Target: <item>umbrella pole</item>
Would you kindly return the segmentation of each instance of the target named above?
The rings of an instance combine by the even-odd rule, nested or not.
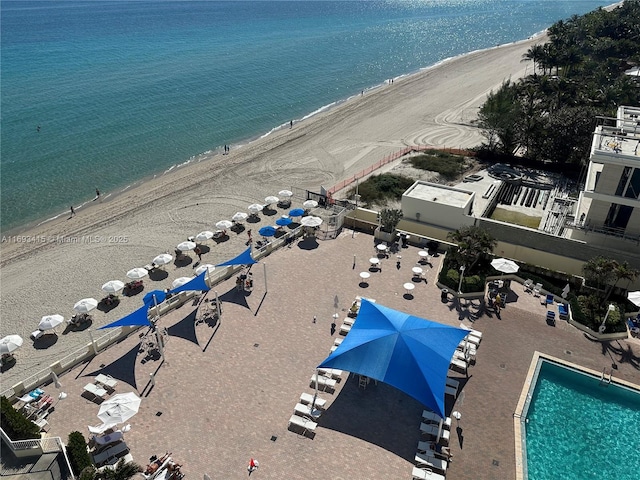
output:
[[[218,292],[214,290],[216,302],[216,309],[219,322],[221,317],[221,312],[220,303],[218,297]]]
[[[317,369],[316,369],[315,388],[315,392],[311,408],[312,411],[315,406],[315,402],[318,395],[318,382],[319,378],[318,377],[319,373]]]
[[[439,442],[441,438],[443,425],[443,419],[441,416],[439,423],[438,433],[437,435],[436,444],[439,443]]]
[[[159,330],[156,329],[155,334],[159,352],[161,356],[163,362],[165,361],[163,344],[162,343],[162,337],[159,331]]]
[[[51,376],[52,382],[56,388],[61,388],[62,386],[57,375],[56,374],[52,369],[51,372]]]

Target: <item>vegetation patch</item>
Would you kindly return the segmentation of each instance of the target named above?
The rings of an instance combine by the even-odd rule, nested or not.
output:
[[[90,467],[92,464],[91,458],[87,450],[87,444],[82,433],[77,431],[74,431],[69,434],[67,446],[67,452],[71,466],[75,475],[79,475],[86,467]]]
[[[40,438],[40,428],[28,419],[20,412],[14,409],[14,408],[5,396],[0,397],[1,419],[1,427],[9,437],[14,441]]]
[[[518,212],[496,207],[490,217],[491,219],[504,222],[506,223],[518,225],[534,229],[538,228],[542,217],[528,215]]]
[[[400,200],[403,194],[414,182],[414,180],[405,176],[386,173],[378,175],[372,176],[357,186],[350,189],[347,194],[347,198],[352,198],[357,192],[360,196],[360,203],[367,206],[373,204],[386,205],[389,200]]]
[[[410,162],[413,167],[419,169],[438,173],[445,179],[450,181],[455,179],[462,175],[466,169],[465,161],[464,157],[445,152],[434,150],[434,151],[418,155],[410,158]]]

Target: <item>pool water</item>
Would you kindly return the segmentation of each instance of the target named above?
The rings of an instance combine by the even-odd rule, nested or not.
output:
[[[527,468],[529,480],[638,480],[640,476],[640,392],[613,384],[604,386],[600,384],[600,379],[547,361],[542,360],[536,384],[525,419]]]

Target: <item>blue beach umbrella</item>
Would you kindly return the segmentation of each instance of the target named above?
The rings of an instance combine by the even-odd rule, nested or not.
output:
[[[304,214],[304,210],[299,208],[295,208],[297,209],[293,209],[289,212],[289,216],[292,217],[299,217],[303,215]]]
[[[260,228],[258,232],[261,236],[268,237],[274,236],[276,232],[275,228],[271,226],[266,226],[261,228]]]
[[[279,226],[287,226],[293,222],[291,218],[282,217],[275,221],[275,223]]]

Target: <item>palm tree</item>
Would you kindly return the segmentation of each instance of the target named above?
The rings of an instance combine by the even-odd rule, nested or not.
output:
[[[614,283],[610,286],[604,299],[602,304],[606,304],[610,296],[613,292],[619,281],[623,280],[627,280],[628,284],[636,279],[640,275],[640,271],[631,267],[626,260],[621,263],[615,262],[615,265],[613,273],[614,277]]]
[[[535,44],[529,48],[527,52],[523,56],[522,61],[533,61],[533,75],[535,76],[537,73],[537,65],[539,61],[540,61],[544,54],[544,46],[539,44]]]
[[[88,467],[83,470],[79,476],[79,480],[128,480],[135,476],[138,473],[143,471],[143,468],[138,464],[134,462],[126,463],[124,458],[121,458],[116,465],[115,468],[105,468],[101,471],[99,471],[93,466]]]
[[[459,263],[465,266],[469,273],[481,257],[490,254],[497,244],[496,240],[492,237],[488,231],[482,228],[474,226],[466,226],[448,234],[448,238],[457,244],[458,248],[455,254],[459,257]]]

